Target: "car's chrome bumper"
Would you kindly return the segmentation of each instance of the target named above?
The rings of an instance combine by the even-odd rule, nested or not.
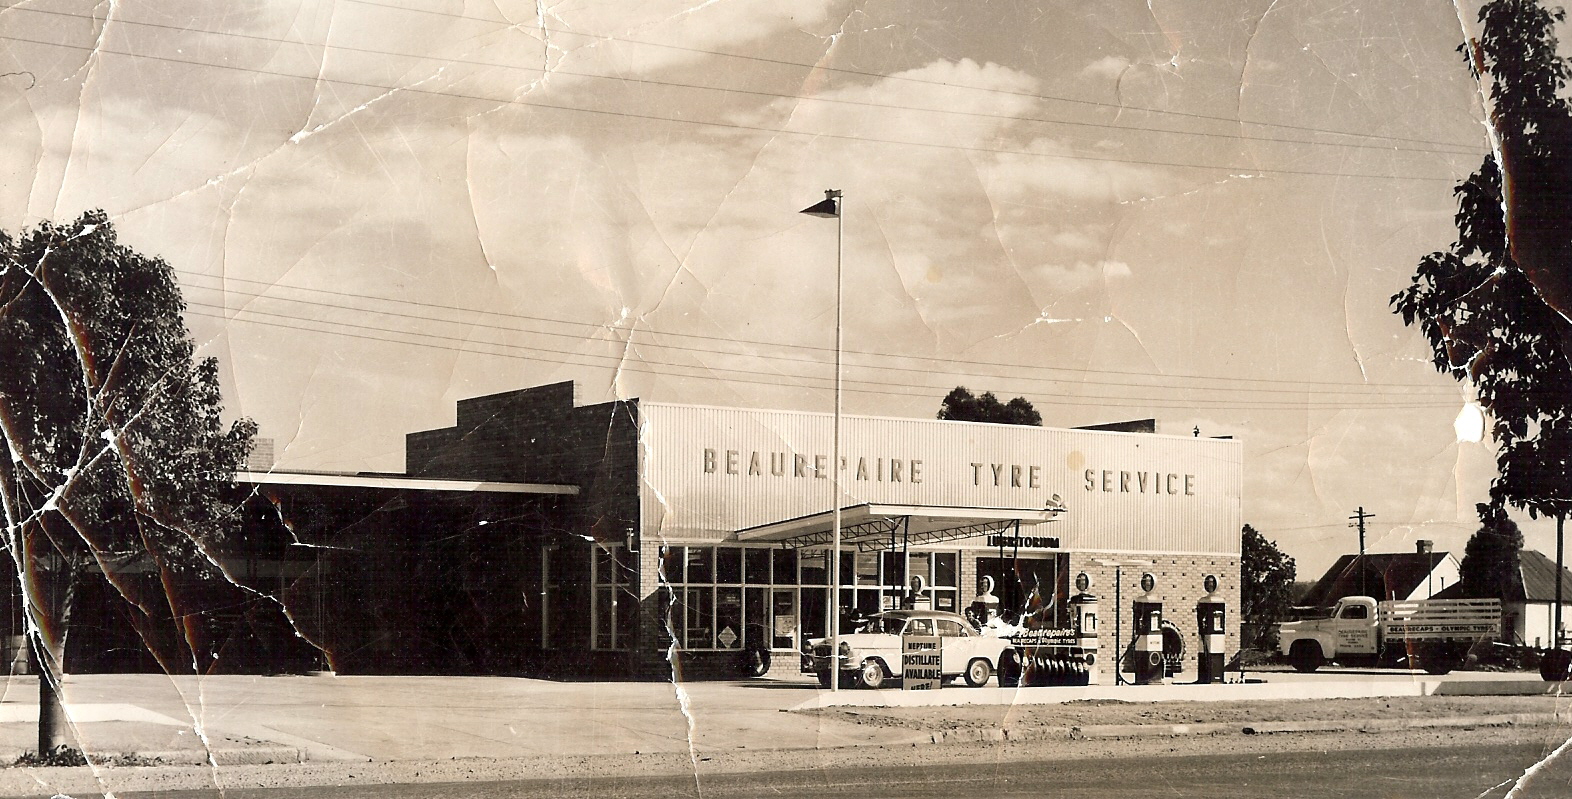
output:
[[[829,670],[832,658],[827,654],[805,654],[801,656],[801,673],[817,673]],[[833,659],[838,661],[837,669],[842,670],[853,670],[857,669],[857,664],[851,662],[845,655]]]

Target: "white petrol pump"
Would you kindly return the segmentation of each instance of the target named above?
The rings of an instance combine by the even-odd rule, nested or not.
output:
[[[1165,676],[1162,619],[1162,599],[1155,594],[1156,583],[1154,575],[1145,572],[1140,580],[1143,593],[1133,601],[1135,637],[1132,662],[1136,685],[1160,684]]]
[[[1198,683],[1224,683],[1226,627],[1226,602],[1218,592],[1219,584],[1216,575],[1207,575],[1202,583],[1206,593],[1196,605],[1197,628],[1201,646],[1198,658]]]

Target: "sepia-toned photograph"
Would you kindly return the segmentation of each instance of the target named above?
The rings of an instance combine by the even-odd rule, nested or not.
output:
[[[1537,799],[1572,795],[1572,564],[1564,547],[1572,490],[1572,35],[1558,0],[978,0],[956,3],[843,0],[7,0],[0,16],[0,588],[0,797],[313,797],[1077,797]]]

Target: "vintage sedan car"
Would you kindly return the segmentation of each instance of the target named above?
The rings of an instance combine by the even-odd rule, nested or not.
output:
[[[938,636],[940,641],[941,676],[946,680],[963,677],[969,686],[984,686],[999,666],[1002,652],[1012,646],[1006,638],[982,634],[962,615],[945,611],[901,610],[875,614],[861,631],[840,635],[838,656],[833,658],[842,683],[876,689],[902,676],[902,635]],[[832,660],[829,638],[810,640],[803,668],[816,674],[822,686],[830,686]]]

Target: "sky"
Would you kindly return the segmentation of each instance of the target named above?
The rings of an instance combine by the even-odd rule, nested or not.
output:
[[[968,3],[728,0],[522,2],[515,0],[18,1],[0,12],[0,227],[13,231],[102,207],[128,245],[165,258],[178,273],[201,354],[220,358],[228,411],[256,419],[285,469],[401,471],[404,432],[451,425],[457,399],[575,379],[581,403],[621,398],[789,410],[830,409],[836,301],[836,222],[798,214],[830,188],[844,190],[843,299],[847,412],[930,418],[952,386],[1030,399],[1052,427],[1157,417],[1161,433],[1238,437],[1246,455],[1243,517],[1297,559],[1306,580],[1358,545],[1347,519],[1360,506],[1372,513],[1370,551],[1411,551],[1417,538],[1460,555],[1494,471],[1490,442],[1469,440],[1469,390],[1434,372],[1426,344],[1389,309],[1421,257],[1454,241],[1452,188],[1489,150],[1479,91],[1456,47],[1477,29],[1475,6],[1442,2],[1139,0]],[[1523,517],[1529,545],[1553,553],[1553,530]]]

